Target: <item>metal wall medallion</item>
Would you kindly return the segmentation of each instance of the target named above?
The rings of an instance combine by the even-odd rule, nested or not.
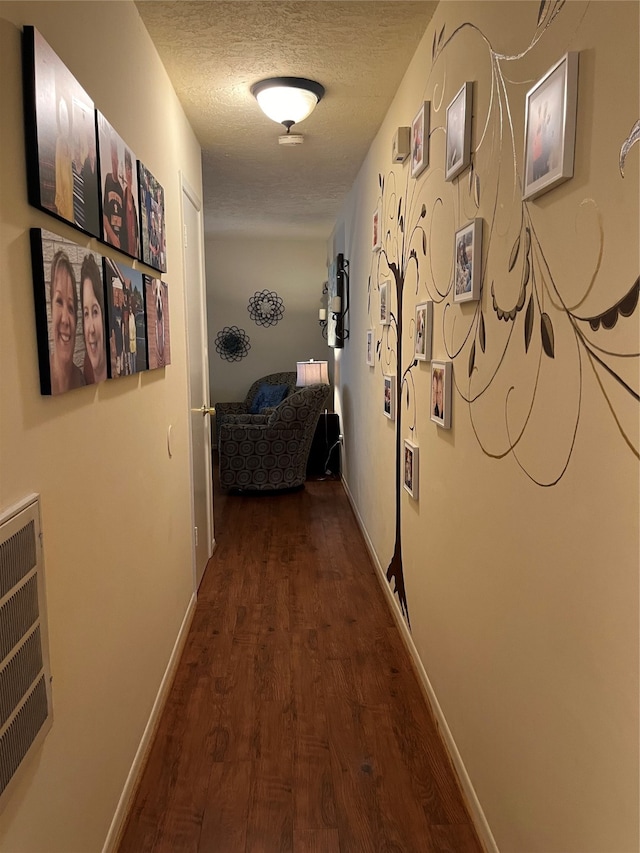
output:
[[[228,361],[233,362],[239,361],[246,357],[251,346],[249,337],[244,330],[234,326],[229,327],[227,326],[217,333],[215,344],[216,351],[220,357]]]
[[[262,290],[254,294],[249,300],[248,309],[251,319],[258,325],[265,327],[276,325],[283,317],[285,309],[282,298],[275,292],[266,290]]]

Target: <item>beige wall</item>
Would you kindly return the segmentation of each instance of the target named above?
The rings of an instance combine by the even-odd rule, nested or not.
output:
[[[402,439],[411,437],[420,447],[420,502],[401,494],[404,570],[413,640],[501,853],[629,853],[638,849],[638,404],[606,370],[595,367],[573,327],[578,326],[596,346],[624,353],[638,353],[638,310],[610,331],[590,332],[588,324],[570,320],[560,301],[585,318],[611,307],[629,291],[638,274],[638,145],[629,153],[624,180],[617,166],[620,148],[638,117],[638,3],[568,2],[548,29],[535,29],[540,3],[441,3],[342,211],[334,243],[343,243],[352,271],[352,336],[337,365],[337,402],[345,438],[345,478],[382,569],[386,570],[394,547],[395,469],[394,425],[382,414],[382,373],[396,369],[377,318],[378,281],[389,277],[370,250],[372,212],[381,199],[378,174],[385,176],[384,223],[396,235],[398,201],[402,197],[407,229],[424,223],[428,253],[423,256],[420,231],[414,234],[420,273],[410,264],[404,293],[402,368],[412,363],[415,302],[434,298],[434,358],[456,353],[452,430],[444,431],[429,420],[429,365],[420,363],[412,370],[408,409],[403,398]],[[491,283],[501,306],[515,306],[522,281],[522,255],[511,275],[507,266],[523,213],[513,167],[522,168],[525,93],[567,49],[581,51],[575,177],[524,207],[534,238],[535,324],[528,354],[524,344],[524,309],[512,324],[498,319],[492,308]],[[487,351],[480,349],[476,304],[454,305],[450,295],[454,230],[479,215],[485,222],[483,310]],[[474,81],[473,142],[480,190],[479,209],[469,188],[469,170],[452,184],[443,180],[445,109],[464,81]],[[431,164],[417,181],[408,178],[409,165],[391,166],[391,140],[397,126],[409,125],[423,99],[432,102]],[[365,365],[365,333],[373,327],[392,368]],[[541,352],[540,305],[554,323],[555,358]],[[605,358],[638,392],[638,358]],[[442,53],[432,62],[432,44],[443,28]],[[470,346],[476,340],[476,369],[469,380]],[[513,453],[506,453],[509,437],[524,431]],[[370,310],[366,297],[369,274],[374,282]],[[473,404],[463,402],[486,388]],[[621,429],[637,450],[632,453]]]
[[[0,816],[0,850],[12,853],[101,850],[192,593],[191,536],[184,291],[181,245],[179,170],[198,191],[201,186],[200,150],[132,2],[27,3],[0,3],[0,152],[0,511],[32,491],[41,494],[54,704],[54,727]],[[22,24],[34,24],[130,146],[164,186],[167,213],[172,365],[159,371],[83,388],[54,399],[40,397],[28,232],[29,227],[48,228],[100,252],[100,245],[27,204],[22,110],[20,41]],[[173,424],[173,459],[167,456],[168,425]]]
[[[296,361],[312,359],[332,361],[331,351],[322,337],[318,319],[323,283],[327,278],[326,240],[322,239],[259,238],[246,235],[207,236],[205,243],[207,286],[211,402],[243,400],[252,382],[267,373],[296,370]],[[247,309],[251,296],[262,290],[274,291],[282,298],[285,310],[283,317],[276,325],[263,327],[256,324]],[[234,325],[244,330],[249,337],[251,347],[246,357],[236,363],[223,360],[215,349],[216,334],[225,327]]]

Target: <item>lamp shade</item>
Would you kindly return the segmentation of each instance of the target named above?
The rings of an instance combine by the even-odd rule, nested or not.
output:
[[[305,78],[289,77],[275,77],[263,80],[253,85],[250,90],[256,98],[261,109],[268,117],[288,128],[309,116],[324,94],[324,87],[318,83]]]
[[[328,361],[321,361],[310,360],[305,362],[297,362],[297,378],[296,385],[300,387],[315,384],[329,384],[328,371]]]

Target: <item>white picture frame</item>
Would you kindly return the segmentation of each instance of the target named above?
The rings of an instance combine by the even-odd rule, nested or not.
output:
[[[573,177],[574,166],[579,52],[568,52],[528,91],[525,101],[525,137],[522,200],[533,199]]]
[[[381,224],[381,211],[379,206],[373,211],[372,222],[372,252],[379,252],[382,246]]]
[[[411,150],[410,154],[411,160],[411,174],[412,178],[417,178],[427,167],[429,163],[430,107],[430,102],[424,101],[413,120],[411,126]]]
[[[446,113],[445,181],[451,181],[469,166],[471,161],[471,132],[473,83],[465,82],[447,108]]]
[[[375,338],[373,329],[369,329],[366,333],[366,362],[367,366],[372,367],[375,365]]]
[[[392,421],[395,421],[395,398],[396,376],[384,374],[383,377],[383,386],[384,390],[383,403],[383,412],[386,417]]]
[[[451,388],[452,382],[452,363],[448,361],[431,361],[430,419],[442,428],[447,429],[451,428],[452,402]]]
[[[430,361],[432,348],[433,310],[433,304],[432,300],[416,304],[415,313],[415,339],[414,356],[417,361]]]
[[[455,232],[454,243],[454,257],[453,298],[455,302],[477,301],[480,297],[482,265],[482,226],[484,221],[480,218],[476,218]]]
[[[403,487],[414,500],[418,500],[419,494],[419,447],[408,439],[404,439],[403,469]]]
[[[380,297],[380,322],[383,326],[390,324],[390,308],[389,304],[390,290],[390,283],[388,280],[380,283],[379,291]]]

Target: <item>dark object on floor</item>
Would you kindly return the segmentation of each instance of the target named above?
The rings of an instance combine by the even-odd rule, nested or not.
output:
[[[327,477],[339,477],[341,472],[339,415],[335,413],[324,412],[320,416],[313,438],[307,466],[307,479],[323,479]]]

